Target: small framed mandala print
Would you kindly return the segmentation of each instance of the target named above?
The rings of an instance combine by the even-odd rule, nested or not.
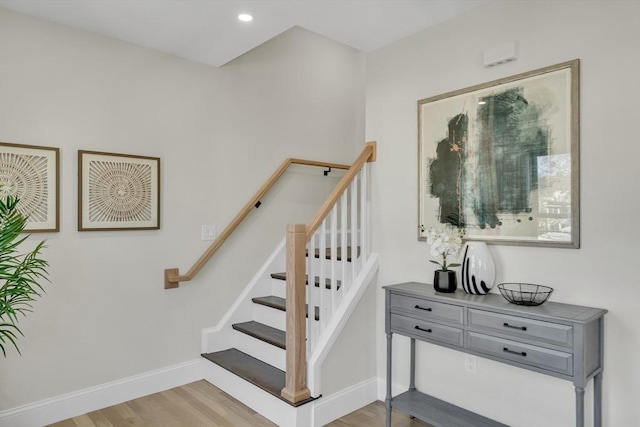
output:
[[[152,157],[78,150],[78,231],[136,230],[160,229],[160,158]]]
[[[28,218],[24,232],[32,233],[39,232],[59,232],[59,148],[0,142],[0,197],[3,198],[9,195],[19,199],[17,210]]]

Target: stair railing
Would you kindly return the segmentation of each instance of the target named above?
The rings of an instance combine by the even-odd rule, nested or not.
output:
[[[258,208],[261,204],[261,200],[265,195],[292,164],[312,166],[347,170],[350,169],[349,165],[293,158],[287,158],[280,166],[270,177],[252,198],[226,227],[217,238],[206,250],[189,270],[186,274],[180,276],[178,268],[170,268],[164,270],[164,289],[178,288],[180,282],[190,281],[198,273],[254,208]]]
[[[294,404],[307,399],[311,396],[307,383],[307,354],[312,354],[343,300],[362,269],[371,251],[368,188],[368,163],[376,160],[376,142],[369,142],[365,147],[308,225],[302,224],[291,224],[287,225],[286,249],[286,383],[280,395]],[[315,264],[310,261],[314,257],[320,260]]]

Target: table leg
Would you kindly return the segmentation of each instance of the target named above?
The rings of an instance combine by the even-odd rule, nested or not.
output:
[[[391,404],[392,392],[391,390],[392,374],[391,370],[392,366],[392,334],[387,332],[387,361],[386,384],[386,397],[385,401],[386,415],[386,427],[391,427],[391,410],[392,412]]]
[[[585,390],[583,387],[579,387],[575,386],[576,402],[576,427],[584,427],[584,398]]]
[[[416,340],[413,338],[411,338],[410,343],[410,377],[409,390],[416,390],[415,383],[415,376],[416,354]]]
[[[601,427],[602,423],[602,372],[601,372],[594,376],[594,427]]]

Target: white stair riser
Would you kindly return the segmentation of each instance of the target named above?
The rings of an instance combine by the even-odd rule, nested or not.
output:
[[[286,370],[286,354],[285,350],[260,340],[241,332],[234,330],[233,340],[234,344],[233,346],[239,350],[275,367],[282,370]]]
[[[252,320],[281,330],[285,330],[286,326],[286,315],[285,311],[266,306],[259,304],[254,303]]]
[[[271,293],[270,295],[279,297],[284,298],[286,298],[286,282],[283,280],[276,279],[272,279],[271,286]]]
[[[286,330],[286,312],[278,309],[276,309],[259,304],[254,304],[253,315],[252,320],[282,330]]]
[[[271,295],[287,299],[286,298],[286,291],[284,282],[279,280],[274,279],[273,281]],[[307,285],[307,301],[310,301],[318,306],[320,296],[321,288],[315,286],[310,288]],[[343,295],[347,292],[348,286],[343,290],[342,285],[335,295],[337,305],[340,302]],[[331,289],[322,288],[324,301],[331,301]],[[255,309],[253,313],[257,313]]]
[[[266,392],[241,379],[230,372],[213,363],[209,363],[205,369],[204,379],[222,390],[276,424],[280,426],[314,425],[310,412],[311,407],[301,412],[297,409]]]

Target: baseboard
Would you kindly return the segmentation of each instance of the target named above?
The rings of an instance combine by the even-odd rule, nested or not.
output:
[[[313,403],[313,426],[323,426],[341,417],[359,409],[377,400],[379,378],[372,378],[359,383],[331,395],[321,398]]]
[[[377,400],[384,402],[386,398],[386,378],[378,378],[377,389]],[[402,394],[408,390],[408,385],[403,385],[396,383],[392,383],[392,396],[396,396]]]
[[[0,412],[0,427],[28,427],[43,426],[127,401],[203,379],[203,364],[208,363],[201,358],[191,361],[152,371],[48,399]]]
[[[48,399],[0,412],[0,427],[33,427],[46,425],[138,398],[203,379],[207,379],[220,388],[233,392],[218,378],[213,379],[208,374],[211,363],[202,359],[192,361],[153,371]],[[361,408],[378,399],[380,390],[384,387],[384,379],[372,378],[298,408],[291,407],[277,400],[273,402],[263,396],[255,400],[266,406],[257,408],[259,412],[274,413],[266,417],[280,422],[284,425],[310,425],[310,417],[314,426],[321,426]],[[231,378],[227,379],[236,387],[243,382],[229,374]],[[247,398],[246,390],[242,390],[244,395],[238,395],[241,401]]]

